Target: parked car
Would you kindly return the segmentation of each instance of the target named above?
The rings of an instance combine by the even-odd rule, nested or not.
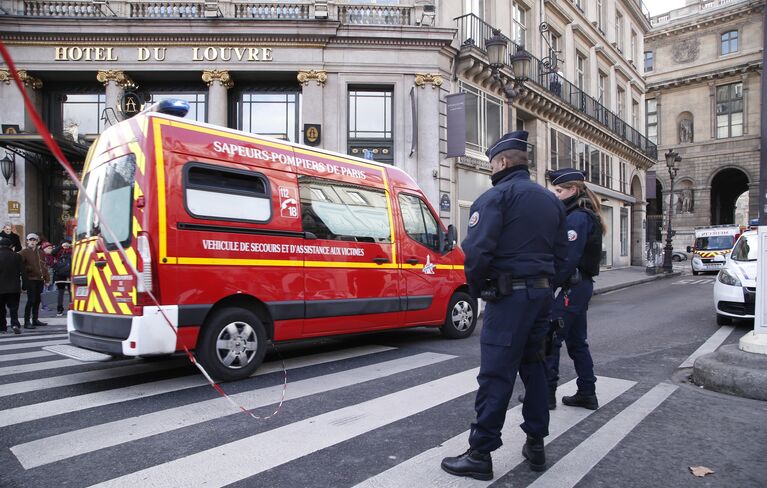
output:
[[[755,310],[758,238],[756,231],[746,231],[739,238],[725,262],[724,266],[719,272],[715,281],[713,296],[718,326],[732,323],[733,318],[753,319]]]
[[[688,258],[686,253],[679,251],[673,251],[672,254],[672,261],[675,262],[679,262],[687,260]]]

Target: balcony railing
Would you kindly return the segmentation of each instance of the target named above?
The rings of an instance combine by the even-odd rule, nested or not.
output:
[[[548,72],[541,60],[533,56],[529,71],[520,75],[527,77],[528,81],[545,90],[579,112],[584,114],[653,160],[657,160],[657,146],[598,101],[588,95],[581,89],[558,74]],[[493,27],[472,14],[467,14],[456,19],[463,44],[470,43],[486,54],[485,42],[492,36]],[[511,67],[511,56],[515,53],[519,46],[509,39],[509,57],[506,64]]]
[[[317,2],[313,0],[273,1],[254,2],[239,0],[213,0],[167,1],[123,0],[98,1],[82,0],[38,1],[32,0],[13,0],[2,2],[6,14],[41,17],[112,17],[182,19],[215,17],[229,19],[275,20],[333,20],[346,24],[367,25],[416,25],[424,10],[424,6],[416,6],[413,1],[406,1],[396,5],[360,4],[348,4],[337,1]]]

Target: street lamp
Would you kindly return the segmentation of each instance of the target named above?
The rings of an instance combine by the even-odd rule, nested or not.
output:
[[[7,152],[5,156],[0,162],[0,170],[8,185],[9,180],[13,177],[13,184],[15,187],[15,154],[12,159]]]
[[[682,159],[679,154],[670,149],[665,153],[665,157],[670,179],[669,203],[667,229],[666,236],[666,244],[664,248],[664,252],[663,269],[665,273],[672,273],[672,254],[673,250],[672,241],[673,233],[672,228],[673,204],[674,180],[679,169],[679,164]]]
[[[492,30],[493,35],[485,41],[485,46],[487,53],[489,63],[494,79],[500,83],[504,84],[504,90],[508,98],[512,99],[517,96],[518,92],[515,88],[521,86],[527,79],[527,74],[530,70],[530,66],[532,62],[532,58],[530,54],[520,46],[517,46],[517,51],[512,55],[510,60],[513,77],[510,83],[505,83],[501,71],[502,68],[507,65],[508,51],[508,38],[502,34],[497,28]]]

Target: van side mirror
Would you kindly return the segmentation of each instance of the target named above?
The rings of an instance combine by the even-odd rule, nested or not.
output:
[[[448,226],[446,234],[440,233],[440,248],[443,253],[451,251],[455,246],[456,241],[457,237],[457,232],[454,225],[452,224]]]
[[[686,250],[687,250],[688,253],[692,253],[693,252],[693,248],[691,246],[687,246]]]

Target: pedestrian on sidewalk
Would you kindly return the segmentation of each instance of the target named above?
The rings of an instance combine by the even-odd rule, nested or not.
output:
[[[589,302],[593,294],[594,278],[599,272],[602,248],[602,236],[607,230],[600,213],[601,208],[600,199],[585,186],[585,174],[573,168],[565,168],[548,173],[554,192],[564,205],[567,213],[567,232],[569,247],[567,263],[553,280],[554,288],[561,287],[553,306],[552,317],[561,319],[562,328],[555,335],[551,350],[546,360],[549,378],[548,404],[550,409],[556,408],[556,390],[559,378],[560,348],[564,340],[577,374],[577,391],[573,396],[563,396],[562,404],[595,410],[599,407],[595,387],[596,379],[593,369],[593,363],[587,340],[587,314]]]
[[[481,195],[471,207],[466,237],[461,245],[465,255],[465,272],[471,295],[486,300],[481,340],[479,386],[475,401],[476,421],[472,424],[468,449],[464,454],[443,459],[441,468],[451,474],[489,481],[493,476],[491,452],[502,446],[501,433],[518,371],[526,389],[522,413],[524,420],[520,428],[528,435],[522,451],[532,471],[546,470],[546,463],[543,439],[548,435],[549,413],[546,402],[547,381],[542,348],[549,325],[552,300],[551,280],[563,265],[567,255],[566,219],[563,206],[549,191],[530,180],[527,155],[527,131],[517,131],[506,134],[486,151],[491,165],[493,187]]]
[[[13,227],[10,223],[6,223],[3,227],[2,232],[0,232],[0,238],[8,238],[11,242],[10,250],[17,253],[22,250],[21,242],[20,241],[20,237],[13,231]]]
[[[46,326],[47,323],[41,322],[38,318],[41,295],[44,287],[50,280],[50,276],[45,261],[44,254],[38,245],[39,241],[39,236],[34,233],[27,234],[27,247],[19,253],[23,260],[26,271],[26,279],[22,286],[27,292],[27,302],[25,307],[24,324],[24,329],[34,329],[40,326]]]
[[[71,238],[65,238],[60,245],[55,248],[53,254],[56,260],[53,269],[53,280],[57,288],[57,316],[61,317],[64,312],[63,299],[65,290],[68,294],[71,303],[71,289],[70,278],[72,261],[71,258],[72,253],[71,248]]]
[[[15,334],[21,333],[18,315],[18,309],[20,300],[21,284],[25,277],[25,269],[23,261],[20,255],[12,251],[13,241],[6,237],[0,237],[0,332],[7,333],[6,312],[6,306],[9,313],[10,324]]]

